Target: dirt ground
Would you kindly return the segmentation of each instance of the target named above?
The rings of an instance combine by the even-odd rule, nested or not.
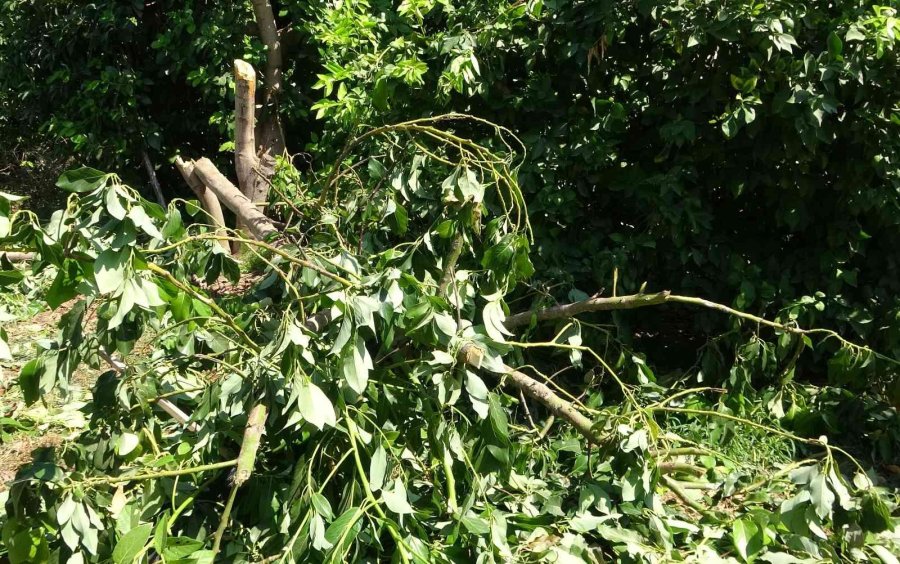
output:
[[[94,371],[80,369],[74,374],[71,395],[66,399],[55,394],[31,406],[26,406],[16,382],[17,375],[22,366],[35,356],[37,340],[53,337],[60,317],[70,309],[75,302],[69,302],[52,311],[46,310],[33,315],[26,313],[17,319],[1,321],[7,335],[14,361],[0,363],[0,492],[4,491],[21,466],[30,462],[38,449],[58,447],[81,430],[85,423],[79,410],[97,375]]]

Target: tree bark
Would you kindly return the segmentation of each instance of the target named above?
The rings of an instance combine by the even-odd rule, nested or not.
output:
[[[600,437],[592,428],[592,422],[569,402],[561,398],[547,386],[531,377],[504,364],[503,376],[527,396],[543,405],[555,416],[566,420],[591,443],[599,445],[601,441]],[[482,356],[482,351],[472,344],[468,344],[461,347],[457,355],[457,360],[474,368],[480,368]]]
[[[150,182],[156,196],[158,202],[164,209],[166,206],[166,202],[164,197],[152,163],[146,149],[142,153],[142,161],[149,177]]]
[[[508,329],[524,325],[528,325],[533,317],[538,321],[545,321],[573,317],[582,313],[596,311],[630,309],[661,304],[669,298],[670,292],[665,291],[653,294],[640,294],[624,296],[603,298],[596,297],[578,302],[551,307],[543,310],[522,312],[507,317],[504,324]]]
[[[235,214],[240,222],[246,227],[255,238],[264,241],[277,237],[280,232],[268,218],[256,208],[253,202],[249,199],[221,173],[209,159],[203,158],[193,162],[194,168],[193,175],[203,184],[217,196],[218,200]]]
[[[278,110],[278,102],[282,86],[282,48],[281,41],[270,0],[252,0],[253,7],[260,38],[267,50],[267,58],[264,76],[264,93],[262,110],[257,131],[257,136],[261,155],[267,152],[273,157],[282,154],[285,149],[284,135]]]
[[[188,185],[195,194],[216,228],[216,234],[224,233],[225,224],[223,212],[219,201],[215,194],[204,185],[197,177],[193,175],[194,169],[194,163],[186,162],[179,156],[175,161],[176,167]],[[219,241],[220,246],[230,253],[230,248],[227,241]]]

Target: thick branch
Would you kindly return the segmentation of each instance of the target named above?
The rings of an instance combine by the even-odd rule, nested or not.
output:
[[[221,173],[209,159],[203,158],[194,162],[194,175],[217,196],[218,200],[235,214],[255,238],[264,241],[277,236],[279,232],[272,222],[243,194]]]
[[[533,316],[538,322],[574,317],[582,313],[597,311],[630,309],[661,304],[668,300],[671,292],[666,291],[653,294],[641,294],[615,297],[601,298],[597,297],[575,303],[560,305],[533,312],[524,312],[512,315],[506,318],[505,325],[509,329],[524,325],[529,325]]]
[[[252,0],[253,7],[256,20],[258,25],[260,38],[267,49],[267,62],[265,71],[264,98],[267,105],[274,102],[277,98],[282,87],[282,53],[280,39],[271,4],[269,0]]]
[[[543,405],[555,416],[566,420],[591,443],[599,445],[601,441],[599,436],[592,428],[592,421],[575,408],[572,403],[561,398],[546,385],[523,373],[508,366],[504,365],[504,376],[527,396]],[[458,353],[458,360],[475,368],[479,368],[481,364],[482,352],[474,345],[469,344],[463,346]]]
[[[668,303],[681,303],[704,307],[710,309],[786,332],[801,334],[823,330],[811,330],[783,324],[731,308],[722,304],[695,297],[675,295],[666,290],[655,294],[641,294],[603,298],[592,298],[578,302],[556,306],[532,312],[523,312],[506,317],[505,326],[511,328],[529,324],[533,316],[538,321],[554,320],[574,317],[583,313],[598,311],[631,309]]]
[[[193,162],[185,162],[180,156],[175,159],[176,167],[186,182],[195,194],[200,202],[203,208],[209,216],[217,229],[216,234],[224,234],[225,223],[224,217],[220,203],[216,195],[201,182],[198,177],[193,176],[194,166]],[[220,239],[219,243],[226,251],[230,252],[228,242]]]
[[[239,487],[251,477],[255,465],[256,457],[265,427],[265,423],[267,416],[267,409],[265,405],[261,404],[257,404],[251,410],[249,414],[240,451],[236,470],[233,481],[235,487]]]
[[[0,257],[4,258],[10,262],[14,263],[19,262],[24,262],[34,260],[35,254],[31,252],[0,252]]]

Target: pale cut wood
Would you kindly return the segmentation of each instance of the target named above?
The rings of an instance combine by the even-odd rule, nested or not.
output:
[[[234,213],[256,239],[265,241],[277,237],[280,232],[270,220],[233,184],[221,173],[209,159],[204,158],[194,161],[194,175],[210,190],[214,193],[222,204]]]
[[[5,257],[10,263],[25,262],[29,261],[34,260],[35,254],[31,252],[0,252],[0,257]]]
[[[256,75],[252,65],[237,58],[234,62],[235,96],[235,165],[240,191],[252,201],[254,201],[257,161],[255,145],[255,107]]]
[[[193,175],[195,165],[191,162],[186,162],[180,156],[175,159],[176,167],[188,185],[196,195],[203,208],[209,216],[214,226],[217,227],[216,234],[225,234],[225,224],[223,212],[219,201],[215,194],[204,185],[197,177]],[[228,241],[220,240],[219,243],[221,247],[230,253],[231,251]]]

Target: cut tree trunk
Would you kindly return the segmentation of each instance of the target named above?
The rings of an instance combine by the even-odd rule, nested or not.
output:
[[[185,162],[180,156],[175,159],[176,167],[188,185],[196,195],[203,208],[209,216],[213,225],[217,227],[216,234],[224,234],[225,224],[223,212],[219,201],[215,194],[204,185],[197,177],[193,175],[194,169],[194,164],[190,162]],[[226,251],[230,253],[230,249],[228,241],[222,240],[218,242]]]
[[[255,108],[256,76],[255,71],[251,65],[241,60],[234,60],[235,93],[235,164],[238,180],[238,185],[242,193],[252,201],[256,201],[256,175],[257,160],[255,144]]]

